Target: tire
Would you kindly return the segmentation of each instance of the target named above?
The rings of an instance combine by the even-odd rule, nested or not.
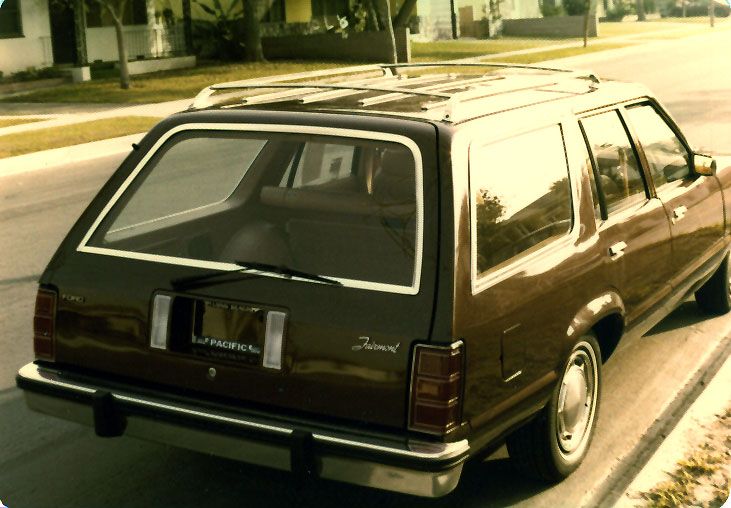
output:
[[[698,305],[705,313],[717,315],[724,314],[731,310],[731,286],[729,278],[731,274],[729,269],[730,257],[728,254],[721,264],[708,281],[699,289],[695,293],[696,301]]]
[[[517,430],[507,438],[506,442],[511,461],[526,475],[548,482],[555,483],[564,479],[579,467],[587,452],[594,433],[599,407],[601,388],[601,361],[600,348],[593,333],[582,337],[572,350],[562,369],[561,377],[555,388],[549,402],[536,418]]]

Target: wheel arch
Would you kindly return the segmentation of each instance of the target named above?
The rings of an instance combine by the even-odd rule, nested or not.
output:
[[[616,291],[608,290],[589,301],[577,311],[567,330],[568,347],[572,347],[582,335],[591,332],[595,334],[601,350],[601,359],[604,364],[615,350],[623,334],[625,327],[625,309],[622,299]]]

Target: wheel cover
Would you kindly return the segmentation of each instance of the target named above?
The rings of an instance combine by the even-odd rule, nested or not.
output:
[[[598,389],[598,373],[595,354],[592,347],[585,343],[581,343],[572,353],[562,378],[559,392],[556,419],[556,437],[560,452],[565,458],[569,459],[576,455],[580,455],[586,447],[590,435],[595,414],[596,400]]]

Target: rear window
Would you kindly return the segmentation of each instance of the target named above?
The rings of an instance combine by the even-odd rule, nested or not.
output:
[[[571,228],[572,206],[568,170],[561,130],[557,125],[520,135],[473,149],[470,158],[470,180],[473,208],[474,265],[478,276],[503,265],[514,257],[530,253],[567,234]]]
[[[422,207],[421,168],[417,145],[402,136],[367,133],[369,139],[337,135],[340,131],[332,128],[333,135],[327,135],[319,134],[236,131],[188,130],[172,135],[149,159],[130,176],[90,232],[84,247],[96,252],[169,263],[225,269],[224,263],[265,263],[336,279],[346,285],[376,289],[416,292],[421,250]]]

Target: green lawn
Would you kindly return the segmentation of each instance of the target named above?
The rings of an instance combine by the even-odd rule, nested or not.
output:
[[[0,136],[0,158],[15,156],[38,151],[67,146],[147,131],[158,122],[160,118],[130,116],[112,118],[56,127],[39,129],[28,132]]]
[[[107,78],[80,84],[71,84],[29,93],[22,96],[22,101],[27,102],[98,103],[152,103],[193,97],[203,88],[213,83],[300,72],[345,65],[331,62],[282,62],[278,63],[231,63],[212,65],[201,65],[195,68],[161,72],[140,76],[133,76],[130,90],[120,90],[117,78]],[[0,99],[0,102],[12,102],[20,100],[16,97]]]
[[[412,42],[412,57],[416,61],[445,60],[463,58],[535,48],[570,42],[579,42],[579,39],[560,39],[503,37],[499,39],[477,40],[451,40],[427,42]]]
[[[540,52],[517,55],[510,56],[502,58],[498,57],[494,57],[490,59],[513,63],[527,64],[592,53],[605,50],[621,48],[630,45],[623,43],[599,43],[595,42],[590,44],[585,48],[582,46],[544,51]]]
[[[28,118],[0,118],[0,128],[29,123],[36,122],[44,119]]]

